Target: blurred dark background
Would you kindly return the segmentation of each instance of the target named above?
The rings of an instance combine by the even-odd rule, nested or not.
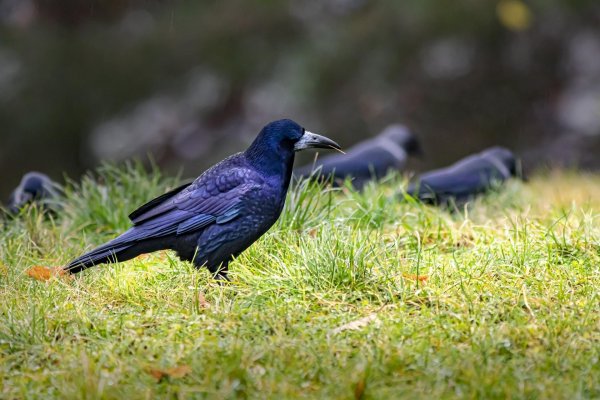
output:
[[[62,182],[63,172],[74,178],[105,160],[153,157],[157,164],[172,173],[183,167],[185,176],[195,176],[212,163],[233,152],[244,149],[267,121],[289,116],[311,130],[328,135],[346,146],[376,134],[389,123],[404,122],[421,138],[427,158],[415,167],[422,169],[441,166],[489,145],[504,144],[522,155],[526,166],[555,165],[593,169],[600,168],[600,4],[599,0],[402,1],[331,0],[327,1],[227,0],[215,1],[137,0],[0,0],[0,194],[4,198],[26,170],[41,170]]]

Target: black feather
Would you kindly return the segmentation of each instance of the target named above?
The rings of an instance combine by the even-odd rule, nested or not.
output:
[[[188,182],[148,202],[141,206],[128,215],[130,220],[135,223],[138,218],[152,209],[156,206],[173,197],[192,184],[192,182]]]

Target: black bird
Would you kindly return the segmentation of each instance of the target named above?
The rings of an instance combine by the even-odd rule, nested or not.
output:
[[[37,203],[48,209],[52,202],[58,198],[60,190],[59,185],[51,180],[47,175],[39,172],[27,172],[22,178],[19,185],[14,190],[11,194],[7,206],[8,211],[13,214],[17,214],[21,208],[28,204]]]
[[[349,177],[352,178],[352,183],[355,188],[360,189],[369,181],[380,179],[392,170],[402,170],[405,166],[409,155],[421,155],[421,148],[417,139],[405,126],[398,124],[389,126],[376,137],[360,142],[352,147],[344,154],[336,154],[318,159],[315,163],[294,169],[294,175],[300,178],[310,176],[315,170],[319,179],[326,180],[333,176],[333,183],[337,184]]]
[[[265,126],[247,150],[229,157],[207,170],[193,182],[175,189],[147,203],[129,215],[134,226],[118,237],[70,262],[64,269],[70,272],[75,273],[92,266],[113,261],[126,261],[141,254],[166,249],[175,250],[182,260],[193,262],[196,267],[205,266],[220,279],[227,279],[227,270],[229,262],[262,236],[277,220],[283,208],[290,180],[296,151],[311,148],[327,148],[339,150],[339,145],[330,139],[307,131],[292,120],[285,119],[272,122]]]
[[[501,147],[492,147],[481,152],[464,158],[445,168],[430,171],[419,176],[414,183],[410,184],[406,192],[410,195],[426,203],[433,204],[447,205],[451,200],[460,205],[476,195],[487,191],[512,177],[517,176],[517,162],[513,153],[508,149]]]

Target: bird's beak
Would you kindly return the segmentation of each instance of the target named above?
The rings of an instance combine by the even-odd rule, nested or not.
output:
[[[332,149],[336,150],[341,151],[340,145],[328,138],[324,136],[320,135],[307,131],[306,130],[304,134],[300,139],[294,146],[294,151],[299,151],[310,148],[321,148]]]
[[[522,164],[521,160],[517,160],[516,162],[515,169],[513,176],[514,176],[519,179],[526,183],[529,182],[529,176],[525,171]]]
[[[421,145],[417,142],[414,149],[414,153],[413,153],[416,157],[420,159],[424,159],[425,158],[425,154]]]
[[[422,147],[420,142],[417,138],[413,136],[408,142],[405,146],[405,148],[409,155],[412,155],[418,158],[423,159],[425,155]]]

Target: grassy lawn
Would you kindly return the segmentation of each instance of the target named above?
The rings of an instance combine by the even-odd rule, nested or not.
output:
[[[107,167],[68,191],[62,214],[48,220],[33,208],[0,227],[0,397],[9,399],[138,398],[484,398],[600,398],[600,176],[561,172],[534,176],[529,183],[510,182],[503,191],[477,200],[471,207],[453,213],[391,197],[404,182],[397,176],[360,194],[346,189],[323,190],[305,183],[291,192],[279,223],[231,265],[231,284],[219,287],[205,270],[198,271],[169,252],[155,253],[124,263],[93,268],[73,278],[54,277],[44,283],[27,275],[30,266],[59,266],[128,227],[127,214],[140,204],[178,183],[155,172],[147,174],[134,167],[119,170]]]

